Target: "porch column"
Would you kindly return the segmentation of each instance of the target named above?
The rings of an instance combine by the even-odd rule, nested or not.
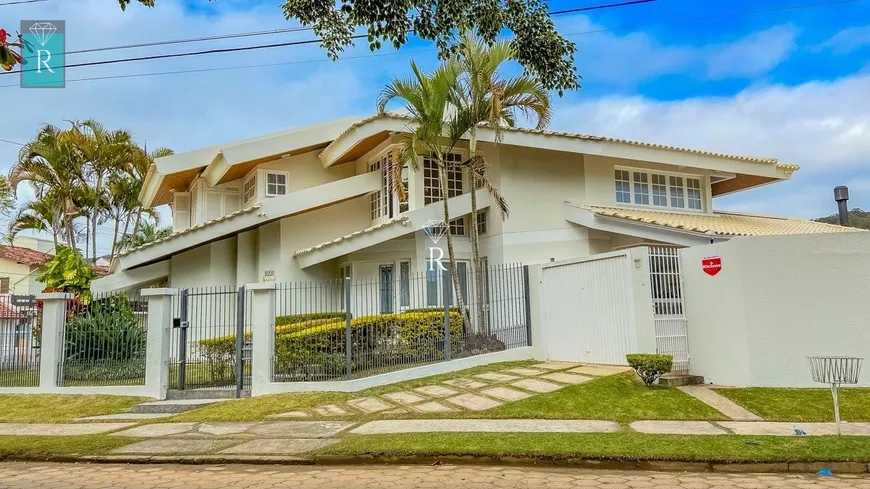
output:
[[[158,399],[166,399],[169,380],[170,337],[173,317],[172,304],[173,297],[178,296],[178,290],[170,288],[141,289],[141,296],[147,300],[147,326],[146,365],[145,384],[152,396]]]
[[[73,299],[73,294],[67,293],[43,293],[36,295],[37,300],[43,301],[41,338],[40,349],[40,364],[39,387],[43,389],[53,389],[57,387],[60,368],[60,363],[63,358],[63,338],[66,322],[67,301]]]
[[[275,320],[275,283],[255,283],[244,286],[246,290],[252,291],[251,311],[252,315],[252,324],[251,395],[256,396],[267,392],[268,385],[272,380]]]

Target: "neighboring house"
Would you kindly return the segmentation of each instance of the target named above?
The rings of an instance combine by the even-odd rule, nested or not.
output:
[[[0,245],[0,294],[31,295],[41,292],[45,287],[37,280],[38,270],[41,265],[53,256],[52,254],[27,247]],[[16,243],[23,243],[16,238]]]
[[[437,170],[429,158],[421,158],[417,173],[407,168],[401,173],[409,197],[404,201],[392,192],[391,174],[385,171],[389,159],[394,157],[409,119],[392,113],[361,119],[344,119],[159,158],[148,172],[140,198],[147,208],[170,203],[173,213],[174,235],[122,253],[112,261],[110,275],[94,282],[94,291],[138,287],[168,279],[172,287],[235,285],[271,280],[285,282],[372,276],[384,282],[404,281],[414,272],[426,272],[429,252],[422,228],[427,221],[443,218]],[[488,176],[510,204],[510,217],[503,222],[485,190],[478,190],[483,256],[489,265],[520,262],[530,264],[585,256],[648,243],[690,246],[747,235],[841,232],[849,229],[816,222],[715,211],[713,198],[788,179],[799,166],[767,158],[739,156],[596,136],[524,129],[506,129],[501,144],[493,145],[493,131],[481,127],[479,148],[489,162]],[[447,191],[461,272],[469,268],[470,185],[459,170],[449,172]],[[460,161],[468,154],[462,149],[447,157]],[[400,295],[392,285],[383,289]]]
[[[31,365],[36,361],[31,328],[32,322],[29,318],[33,315],[31,308],[29,314],[27,307],[20,307],[13,304],[10,295],[0,295],[0,368],[18,368]]]

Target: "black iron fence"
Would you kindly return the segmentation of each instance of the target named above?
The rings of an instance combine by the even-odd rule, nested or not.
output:
[[[140,298],[137,291],[108,294],[96,294],[88,301],[74,299],[67,301],[65,324],[61,336],[62,352],[58,368],[58,386],[126,386],[145,385],[146,346],[147,342],[147,303]]]
[[[237,395],[241,395],[241,391],[250,387],[251,366],[250,362],[252,334],[250,316],[251,292],[237,287],[201,287],[181,290],[175,299],[173,328],[171,333],[169,384],[170,389],[185,390],[207,388],[217,388],[236,389]]]
[[[277,291],[272,380],[278,382],[317,381],[358,378],[426,364],[505,350],[530,345],[527,268],[520,265],[493,266],[482,270],[479,291],[471,267],[461,262],[455,277],[449,272],[434,268],[421,273],[411,273],[408,261],[398,265],[380,265],[378,277],[317,282],[279,284]]]
[[[0,296],[0,387],[34,387],[39,385],[40,359],[40,329],[41,313],[33,296],[23,296],[4,294]]]

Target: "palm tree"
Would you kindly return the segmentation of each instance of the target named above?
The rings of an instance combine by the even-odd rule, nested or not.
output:
[[[84,177],[93,184],[87,186],[89,195],[90,213],[88,217],[92,256],[97,258],[96,245],[97,227],[108,217],[117,217],[117,213],[113,215],[109,198],[106,194],[106,181],[114,175],[123,174],[130,165],[134,152],[138,149],[133,142],[131,134],[124,130],[109,131],[100,123],[92,119],[79,123],[74,123],[69,133],[69,137],[82,161],[81,165],[89,171]],[[118,219],[116,219],[116,236]]]
[[[401,171],[406,163],[415,171],[419,170],[419,161],[422,156],[433,158],[438,166],[445,223],[450,221],[447,193],[447,171],[451,168],[444,156],[452,151],[468,128],[462,128],[455,119],[457,114],[450,114],[449,106],[451,86],[457,75],[452,64],[445,64],[430,74],[425,73],[411,60],[412,77],[402,79],[394,78],[382,90],[377,101],[378,113],[384,113],[388,104],[392,101],[398,99],[404,100],[411,117],[406,131],[402,133],[400,156],[397,161],[391,159],[388,171],[392,172],[395,191],[401,200],[405,198],[405,189],[401,182]],[[448,253],[454,290],[460,310],[465,311],[464,299],[461,292],[460,280],[457,272],[453,241],[453,237],[448,224],[446,232]]]
[[[451,103],[456,106],[461,126],[457,130],[467,127],[469,142],[469,160],[464,163],[472,187],[471,200],[471,233],[472,255],[475,283],[477,324],[484,325],[483,310],[483,272],[481,266],[476,191],[479,186],[487,188],[499,208],[503,220],[508,216],[509,208],[503,198],[486,176],[486,160],[477,154],[478,126],[485,125],[495,133],[494,143],[501,142],[503,126],[515,127],[518,114],[536,122],[536,129],[542,129],[549,124],[551,116],[551,103],[549,93],[537,78],[525,74],[517,77],[503,78],[499,71],[501,65],[515,56],[509,42],[500,41],[489,45],[473,34],[466,32],[463,36],[456,56],[447,62],[456,65],[451,71],[458,74],[451,89]]]
[[[135,248],[145,244],[171,235],[172,231],[170,228],[158,228],[156,224],[149,221],[144,221],[136,233],[128,234],[121,237],[117,244],[117,250],[118,252]]]
[[[8,236],[10,243],[16,235],[23,231],[29,230],[39,232],[44,232],[52,235],[55,249],[59,246],[58,234],[62,232],[62,216],[58,211],[59,206],[51,200],[56,197],[50,194],[40,199],[35,199],[24,204],[11,219],[9,225]]]
[[[57,216],[57,224],[52,227],[56,241],[58,233],[65,235],[66,243],[71,247],[75,247],[75,235],[73,222],[79,212],[81,188],[81,179],[83,171],[80,160],[74,147],[67,136],[66,132],[53,125],[45,125],[34,138],[20,150],[18,160],[11,168],[8,179],[9,185],[14,194],[19,183],[26,181],[33,187],[37,200],[44,200],[52,207],[50,212],[41,213],[41,215]]]

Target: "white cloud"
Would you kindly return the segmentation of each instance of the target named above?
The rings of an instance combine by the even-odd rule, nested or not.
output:
[[[576,16],[557,20],[557,27],[563,34],[588,33],[569,37],[577,44],[578,52],[576,57],[578,69],[588,83],[628,86],[665,75],[678,74],[688,74],[708,79],[751,78],[765,74],[789,57],[796,47],[798,29],[791,25],[776,26],[729,41],[697,45],[664,44],[649,33],[633,32],[622,35],[615,32],[603,31],[604,26],[594,24],[587,16]]]
[[[790,181],[723,198],[720,204],[741,210],[810,217],[831,213],[831,187],[860,178],[870,179],[870,100],[866,95],[870,89],[870,75],[857,75],[830,82],[813,82],[792,87],[776,85],[750,88],[732,97],[710,97],[673,101],[657,101],[639,97],[605,97],[558,109],[553,124],[555,129],[621,137],[728,153],[773,157],[785,162],[800,164],[802,168]],[[870,206],[870,194],[853,192],[853,205]]]
[[[856,50],[870,45],[870,26],[860,26],[858,27],[849,27],[838,32],[827,40],[813,47],[814,51],[830,50],[833,54],[840,55],[848,54]]]

